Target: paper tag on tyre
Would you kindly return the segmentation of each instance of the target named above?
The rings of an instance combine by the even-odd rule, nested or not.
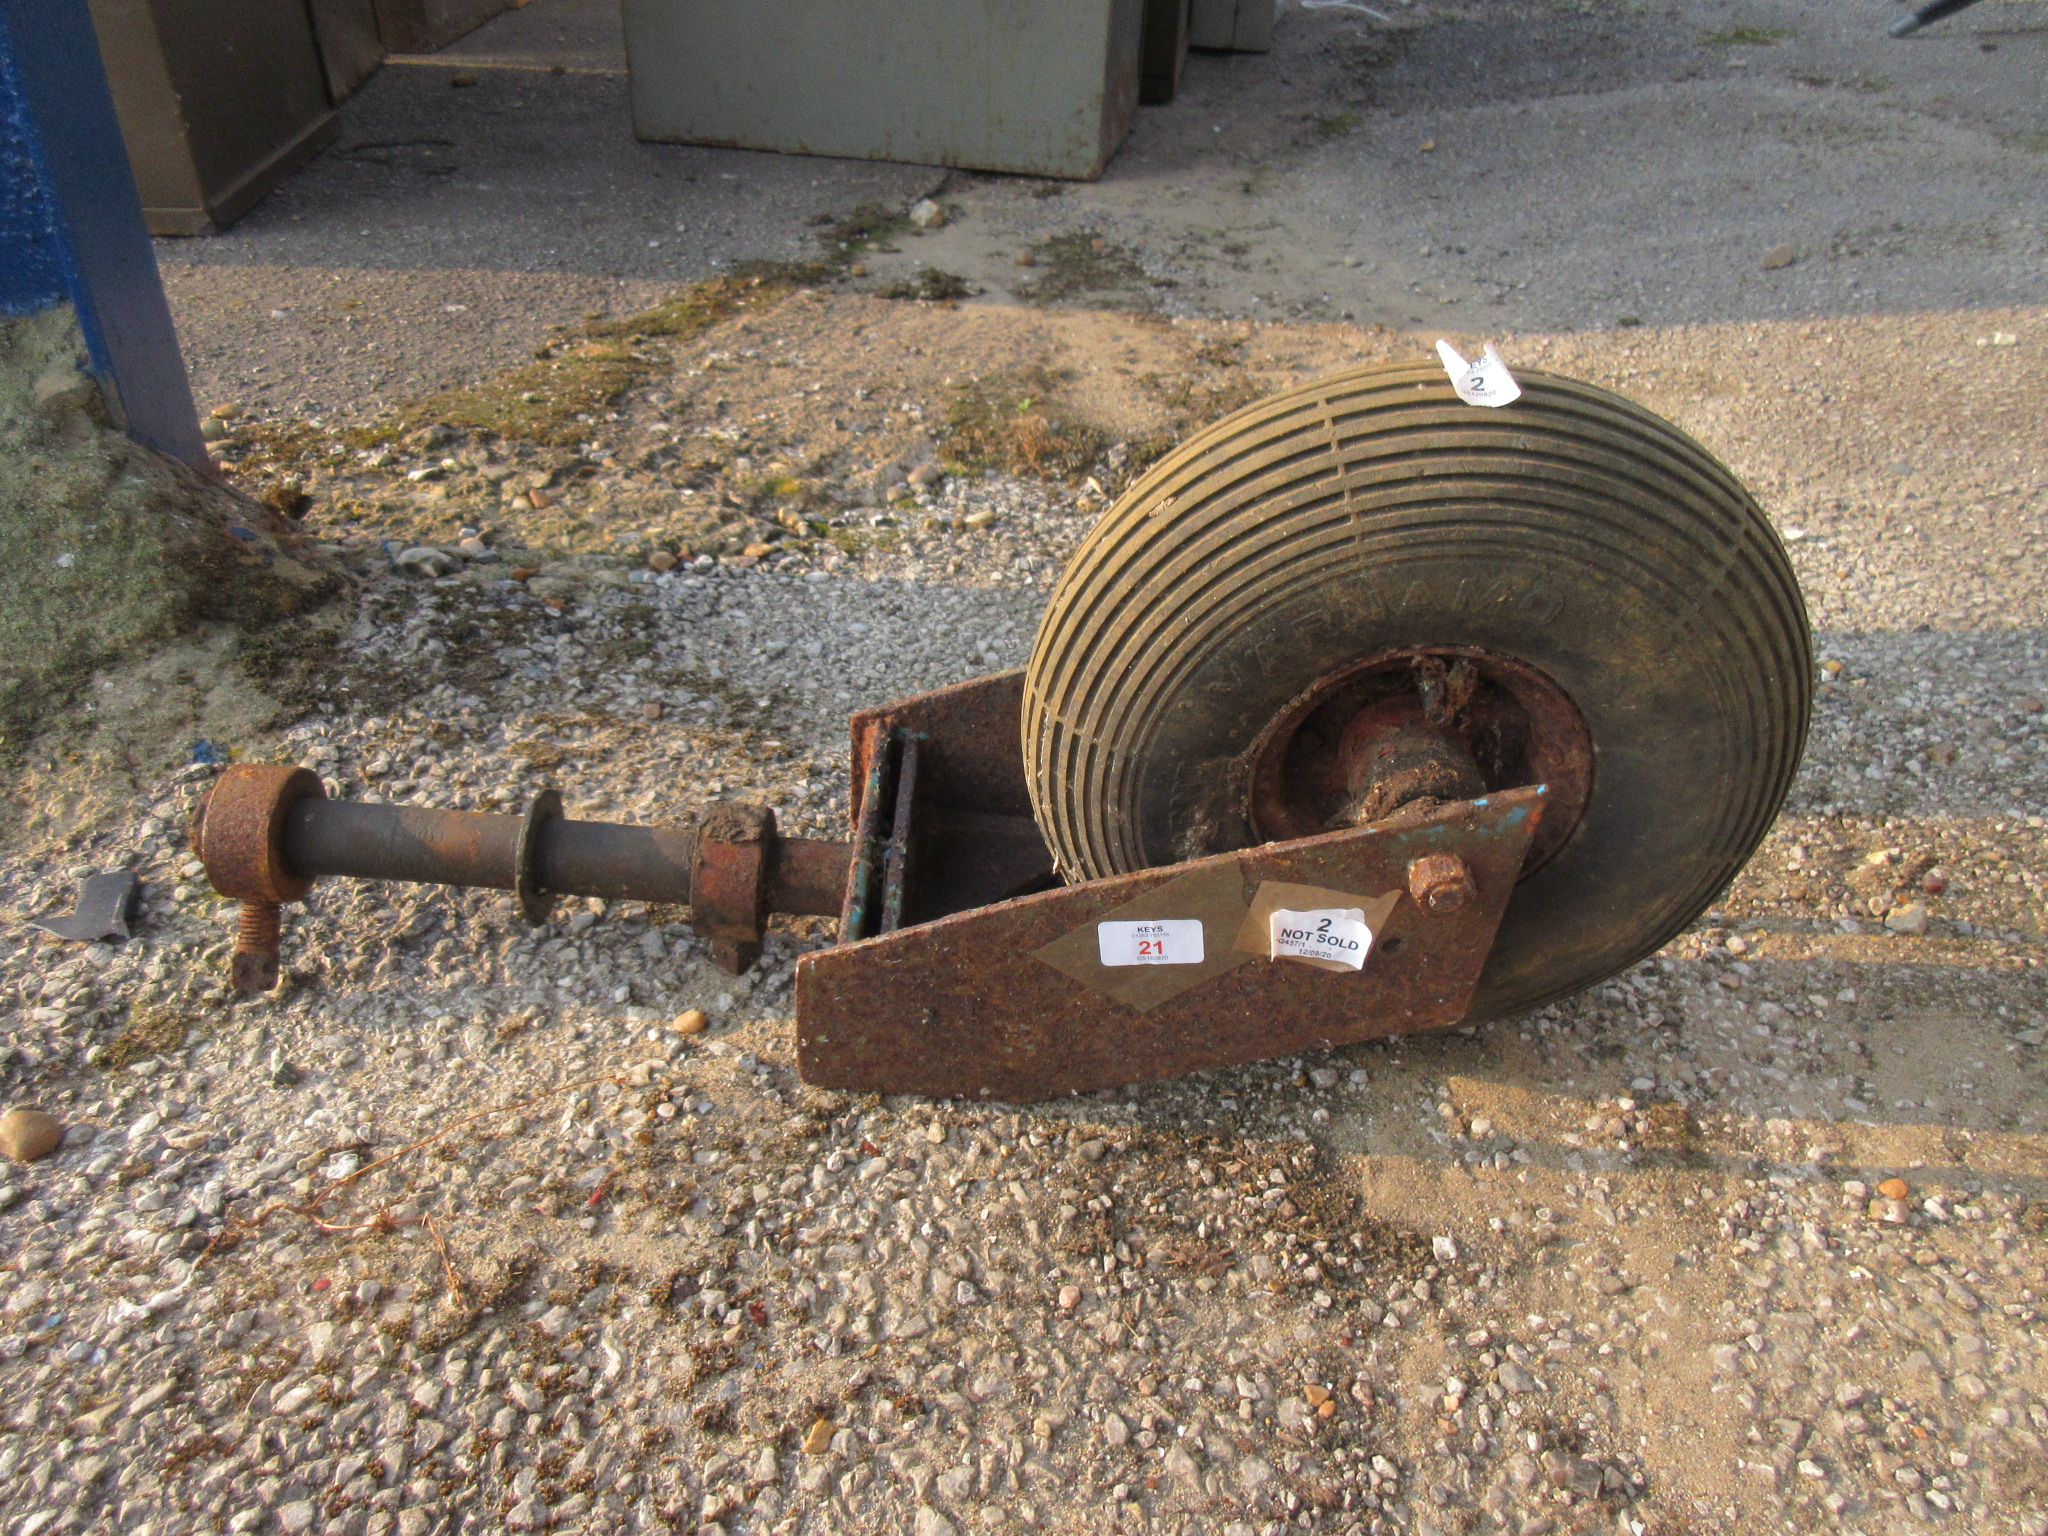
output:
[[[1106,968],[1140,965],[1201,965],[1206,956],[1202,921],[1195,919],[1162,919],[1147,921],[1105,921],[1097,924],[1099,959]]]
[[[1505,406],[1520,398],[1522,391],[1492,343],[1485,343],[1482,358],[1467,362],[1446,339],[1437,342],[1437,350],[1457,396],[1468,405],[1487,407]]]
[[[1362,969],[1374,937],[1361,908],[1300,910],[1275,909],[1269,916],[1270,955],[1275,959],[1289,958],[1320,961],[1353,970]]]

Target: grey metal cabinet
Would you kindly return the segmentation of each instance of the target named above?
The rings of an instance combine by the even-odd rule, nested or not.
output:
[[[376,16],[385,48],[392,53],[425,53],[440,49],[508,8],[509,0],[374,0]]]
[[[1190,42],[1191,0],[1146,0],[1144,8],[1139,101],[1144,104],[1166,104],[1173,101],[1178,92]]]
[[[1195,48],[1248,52],[1270,52],[1276,9],[1275,0],[1192,0],[1191,43]]]
[[[381,66],[386,53],[378,23],[375,0],[306,0],[327,81],[330,102],[337,107]]]
[[[328,140],[334,128],[328,85],[308,10],[300,0],[91,0],[90,8],[122,132],[150,231],[160,235],[199,235],[230,224]]]
[[[737,5],[728,0],[625,0],[624,13],[635,131],[644,140],[704,143],[1084,179],[1097,177],[1128,131],[1138,97],[1143,0],[782,0],[776,5]]]

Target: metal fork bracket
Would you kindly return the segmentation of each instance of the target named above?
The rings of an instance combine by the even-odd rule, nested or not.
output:
[[[1279,843],[1025,896],[804,955],[797,966],[799,1068],[805,1082],[837,1089],[1031,1101],[1440,1026],[1463,1019],[1544,806],[1547,790],[1537,785],[1452,804],[1411,819]],[[1264,917],[1274,910],[1358,909],[1367,915],[1373,938],[1362,970],[1335,970],[1269,954]],[[1180,950],[1168,963],[1117,963],[1110,939],[1133,924],[1160,925]],[[1464,868],[1473,894],[1452,911],[1435,911],[1411,893],[1448,859]]]
[[[866,755],[853,857],[849,870],[847,899],[841,915],[840,940],[896,932],[905,926],[907,894],[916,863],[918,777],[922,734],[877,724],[869,734],[876,742]]]
[[[854,853],[841,920],[841,943],[880,936],[1058,884],[1051,855],[1033,819],[1018,746],[1023,677],[1021,670],[988,676],[860,713],[853,717]]]
[[[856,732],[854,776],[860,787],[854,814],[855,834],[840,925],[840,942],[873,935],[879,928],[879,894],[876,883],[886,861],[888,831],[894,820],[896,733],[882,722],[869,722],[865,730]]]
[[[1022,677],[1005,673],[855,716],[856,843],[839,946],[801,956],[797,973],[799,1068],[805,1081],[831,1088],[1029,1101],[1453,1023],[1463,1018],[1549,795],[1539,784],[1406,813],[1363,827],[1274,842],[1181,865],[1061,887],[1029,811],[1017,741]],[[1259,941],[1274,910],[1359,909],[1374,933],[1364,968],[1340,971],[1272,955]],[[1195,924],[1199,947],[1164,964],[1110,964],[1102,926],[1135,922]],[[905,879],[891,883],[892,856],[903,860]]]

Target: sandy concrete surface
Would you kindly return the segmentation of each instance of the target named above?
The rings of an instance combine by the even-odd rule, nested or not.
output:
[[[177,313],[206,317],[200,329],[188,318],[182,345],[203,413],[230,406],[255,415],[350,420],[373,414],[378,407],[451,387],[524,361],[545,327],[615,310],[632,311],[657,301],[672,285],[646,280],[521,271],[163,264],[165,288]]]
[[[1882,35],[1894,9],[1881,3],[1510,4],[1390,6],[1390,24],[1342,8],[1282,16],[1272,56],[1194,56],[1178,101],[1140,114],[1131,140],[1101,183],[1043,201],[1011,181],[980,182],[959,196],[968,218],[917,245],[916,255],[999,290],[1016,286],[1015,254],[1053,229],[1091,229],[1131,248],[1148,276],[1174,282],[1161,301],[1193,312],[1344,317],[1391,325],[1516,330],[1905,311],[2034,302],[2047,239],[2048,165],[2038,126],[2048,114],[2048,7],[1986,4],[1909,43]],[[1765,272],[1762,257],[1789,245],[1792,265]]]
[[[474,32],[437,60],[391,65],[345,108],[338,143],[223,237],[158,243],[165,265],[293,268],[316,305],[332,269],[405,271],[470,303],[477,270],[657,282],[702,278],[744,259],[816,259],[818,216],[908,203],[941,185],[954,222],[862,254],[855,286],[885,288],[934,267],[981,289],[986,303],[1028,296],[1049,274],[1016,261],[1048,240],[1101,237],[1113,257],[1073,271],[1054,291],[1081,302],[1154,305],[1170,313],[1329,319],[1497,332],[1986,307],[2038,301],[2048,205],[2048,7],[2036,0],[1990,0],[1908,42],[1883,35],[1894,9],[1878,0],[1627,4],[1439,3],[1283,13],[1272,55],[1193,55],[1177,102],[1144,110],[1102,182],[1091,185],[632,141],[616,15],[599,0],[536,0]],[[294,369],[294,397],[325,412],[395,399],[346,359],[314,355]],[[278,394],[234,363],[270,344],[254,331],[226,352],[193,360],[202,395]],[[506,284],[538,327],[594,308],[587,285]],[[215,314],[234,294],[172,283],[186,332],[217,354]],[[397,305],[381,346],[402,346],[414,315]],[[436,340],[451,365],[472,343],[454,324]],[[474,356],[493,357],[481,306]],[[1792,264],[1764,271],[1762,258],[1783,246]]]

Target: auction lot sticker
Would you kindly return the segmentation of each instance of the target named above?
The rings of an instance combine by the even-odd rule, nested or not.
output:
[[[1302,911],[1277,909],[1268,918],[1271,957],[1319,960],[1353,970],[1361,969],[1374,938],[1361,908],[1327,908]]]
[[[1141,1014],[1213,980],[1253,958],[1231,944],[1248,912],[1248,887],[1235,859],[1215,859],[1153,885],[1123,903],[1096,912],[1033,953],[1035,957],[1076,982]],[[1303,899],[1289,903],[1300,908],[1337,903]]]
[[[1202,921],[1196,919],[1163,919],[1148,921],[1107,921],[1096,924],[1100,963],[1106,967],[1149,965],[1200,965],[1206,958]]]
[[[1402,894],[1399,890],[1373,895],[1288,882],[1265,881],[1260,884],[1235,937],[1234,946],[1239,951],[1339,974],[1357,973],[1365,966],[1376,935],[1384,930]]]

